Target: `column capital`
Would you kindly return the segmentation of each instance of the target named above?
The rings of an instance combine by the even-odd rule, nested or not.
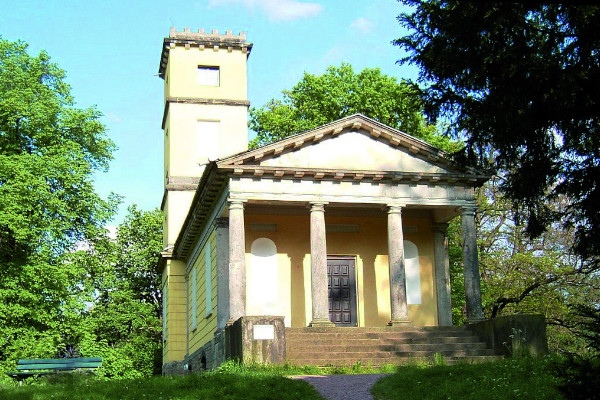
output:
[[[391,203],[386,205],[388,215],[389,214],[401,214],[402,210],[406,205],[407,204]]]
[[[459,207],[459,212],[464,216],[475,216],[478,210],[478,206],[474,204],[472,205],[467,205]]]
[[[324,212],[325,206],[326,205],[330,203],[323,201],[314,201],[316,202],[311,202],[308,204],[308,208],[309,208],[311,212]]]
[[[244,203],[246,203],[248,201],[244,199],[240,199],[228,198],[229,209],[243,209],[244,207]]]

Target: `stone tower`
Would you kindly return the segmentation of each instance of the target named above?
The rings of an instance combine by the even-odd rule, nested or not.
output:
[[[163,354],[163,364],[181,360],[186,352],[186,311],[185,262],[173,259],[171,252],[189,210],[198,184],[208,162],[248,150],[247,114],[249,103],[247,99],[247,60],[253,44],[246,42],[245,34],[233,35],[230,30],[221,35],[217,30],[207,33],[202,30],[193,33],[187,27],[182,33],[171,28],[169,36],[164,39],[158,75],[164,80],[164,111],[162,121],[164,133],[164,193],[161,207],[164,217],[164,250],[161,261],[163,293],[163,332],[165,343]]]

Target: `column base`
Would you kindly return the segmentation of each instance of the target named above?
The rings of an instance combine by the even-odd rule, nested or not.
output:
[[[395,319],[397,320],[392,320],[389,322],[388,322],[387,326],[396,327],[406,327],[412,325],[412,323],[407,319]]]
[[[330,321],[331,320],[325,319],[314,319],[309,325],[309,327],[335,327],[335,324]]]

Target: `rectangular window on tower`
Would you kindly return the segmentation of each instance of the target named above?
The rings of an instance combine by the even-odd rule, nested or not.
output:
[[[197,79],[199,85],[208,86],[220,86],[220,70],[218,66],[198,66]]]

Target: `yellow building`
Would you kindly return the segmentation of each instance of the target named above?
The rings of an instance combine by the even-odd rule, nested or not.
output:
[[[452,326],[446,242],[447,222],[459,215],[462,219],[468,318],[472,321],[482,320],[475,228],[474,188],[484,183],[487,177],[478,172],[453,165],[446,154],[424,142],[361,115],[354,115],[254,150],[248,151],[246,63],[253,45],[240,35],[171,30],[169,38],[165,38],[159,71],[166,85],[163,127],[165,134],[164,251],[160,265],[163,278],[164,372],[215,367],[230,356],[245,359],[248,352],[266,362],[285,362],[285,335],[293,329],[307,328],[319,333],[338,329]]]

